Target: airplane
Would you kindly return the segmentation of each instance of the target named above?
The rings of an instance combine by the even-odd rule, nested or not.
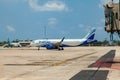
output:
[[[22,47],[19,43],[11,42],[9,38],[8,37],[7,44],[3,45],[4,49],[6,47],[12,47],[10,48],[15,47]]]
[[[63,46],[64,47],[73,47],[80,46],[88,44],[92,42],[97,42],[97,40],[94,40],[95,33],[96,29],[92,29],[84,38],[80,39],[65,39],[65,38],[64,36],[61,40],[59,39],[42,39],[34,40],[30,43],[30,47],[38,47],[38,51],[40,48],[41,47],[47,47],[45,48],[49,50],[53,49],[64,50]]]

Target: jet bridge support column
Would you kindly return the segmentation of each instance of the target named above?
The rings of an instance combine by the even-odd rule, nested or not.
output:
[[[119,34],[118,35],[120,39],[120,0],[119,3],[114,3],[113,4],[113,0],[112,1],[112,2],[110,2],[105,5],[104,6],[105,20],[105,31],[109,33],[110,33],[110,40],[113,40],[113,34],[115,33]]]

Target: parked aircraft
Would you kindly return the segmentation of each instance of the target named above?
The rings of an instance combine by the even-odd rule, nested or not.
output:
[[[6,43],[3,47],[12,47],[10,48],[15,47],[20,47],[22,46],[18,43],[12,42],[11,43],[8,37],[7,45]]]
[[[74,47],[88,44],[89,43],[97,41],[95,40],[94,39],[96,29],[92,29],[84,38],[80,39],[65,39],[65,38],[64,36],[61,40],[59,39],[41,39],[35,40],[31,42],[30,46],[34,47],[38,47],[38,51],[40,48],[41,47],[46,47],[46,49],[53,49],[64,50],[63,46],[64,47]]]

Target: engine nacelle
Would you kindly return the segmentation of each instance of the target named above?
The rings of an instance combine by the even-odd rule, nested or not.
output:
[[[54,49],[54,45],[50,43],[47,43],[46,45],[46,49]]]

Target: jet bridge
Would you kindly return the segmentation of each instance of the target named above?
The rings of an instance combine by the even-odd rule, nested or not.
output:
[[[105,21],[105,31],[109,33],[110,33],[110,40],[113,40],[113,34],[116,33],[117,33],[120,38],[120,4],[118,3],[113,3],[113,0],[112,1],[104,5],[104,9]]]

